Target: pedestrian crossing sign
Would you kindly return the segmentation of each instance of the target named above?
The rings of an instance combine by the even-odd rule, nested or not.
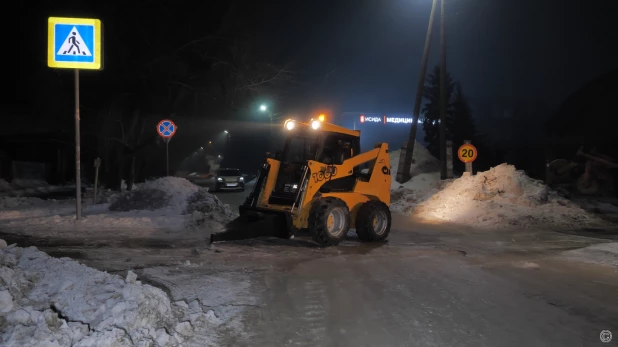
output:
[[[48,22],[48,66],[54,68],[86,69],[99,70],[103,68],[102,57],[102,32],[101,21],[97,19],[71,18],[49,17]]]

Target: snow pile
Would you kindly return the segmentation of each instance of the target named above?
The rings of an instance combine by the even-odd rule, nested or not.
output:
[[[530,178],[521,171],[516,170],[514,166],[506,164],[502,164],[485,172],[481,172],[474,176],[465,176],[447,183],[444,188],[412,209],[414,213],[425,219],[454,222],[479,226],[490,226],[494,227],[515,226],[523,227],[538,226],[576,227],[600,223],[600,220],[585,211],[573,203],[550,190],[541,182]]]
[[[601,243],[578,249],[567,251],[561,254],[568,259],[578,261],[580,261],[614,267],[618,269],[618,242],[611,242],[609,243]]]
[[[169,206],[171,198],[167,193],[159,189],[149,189],[142,189],[131,191],[117,198],[109,207],[109,211],[120,211],[125,212],[135,210],[147,210],[154,211]]]
[[[199,189],[194,195],[189,198],[186,213],[192,216],[193,225],[202,225],[210,221],[213,221],[220,224],[225,224],[237,217],[236,213],[232,211],[229,205],[222,202],[214,195],[208,192],[207,189]]]
[[[441,186],[440,175],[439,171],[432,173],[426,173],[417,175],[411,178],[409,181],[402,184],[393,181],[393,187],[396,186],[398,187],[391,190],[391,203],[390,208],[392,212],[408,213],[419,203],[425,200],[438,192]]]
[[[4,346],[152,346],[176,346],[184,343],[190,345],[209,345],[215,342],[204,333],[219,323],[212,310],[205,313],[198,301],[171,303],[167,295],[160,289],[141,283],[133,272],[129,271],[126,279],[87,267],[67,258],[53,258],[33,247],[25,248],[11,246],[0,249],[0,324],[1,340]]]
[[[415,142],[412,163],[410,169],[410,173],[411,177],[421,174],[439,172],[440,167],[439,164],[439,160],[434,157],[422,144]],[[398,168],[401,150],[389,151],[390,158],[392,177],[392,189],[397,189],[401,185],[395,181],[396,175]]]
[[[176,177],[163,177],[155,180],[147,181],[140,185],[139,189],[158,189],[164,192],[170,197],[169,206],[180,213],[186,209],[190,197],[196,193],[201,188],[184,178]]]
[[[120,231],[169,230],[185,230],[189,227],[202,226],[215,229],[236,216],[228,207],[205,189],[197,186],[182,178],[168,177],[140,184],[139,189],[116,196],[105,193],[104,197],[115,202],[111,204],[92,204],[92,195],[83,200],[83,213],[80,221],[75,218],[75,200],[58,201],[50,204],[50,200],[44,201],[33,198],[0,198],[0,228],[12,229],[18,232],[33,230],[54,233],[77,231],[84,235],[88,233],[106,230]]]

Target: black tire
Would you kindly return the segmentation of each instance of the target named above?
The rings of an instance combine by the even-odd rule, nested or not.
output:
[[[350,215],[349,210],[345,202],[339,199],[330,197],[320,199],[313,204],[308,218],[309,231],[313,238],[313,240],[322,246],[334,246],[339,244],[345,237],[350,227]],[[329,220],[332,223],[329,225]]]
[[[364,242],[381,241],[386,239],[390,231],[391,225],[391,213],[387,205],[380,201],[370,201],[365,203],[359,208],[356,219],[356,232],[359,239]]]

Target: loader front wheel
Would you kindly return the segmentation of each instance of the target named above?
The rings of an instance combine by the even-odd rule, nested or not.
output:
[[[350,214],[346,203],[339,199],[329,197],[317,200],[313,205],[308,218],[309,229],[314,241],[323,246],[334,246],[339,244],[345,237],[350,227]]]
[[[391,214],[387,205],[380,201],[368,201],[361,206],[357,214],[356,223],[356,232],[359,239],[364,242],[379,241],[385,240],[390,232],[391,224]]]

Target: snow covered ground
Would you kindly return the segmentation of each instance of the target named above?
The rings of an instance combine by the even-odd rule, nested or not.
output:
[[[607,243],[601,243],[578,249],[566,251],[561,255],[567,259],[575,261],[580,261],[614,267],[614,268],[618,269],[618,242],[609,242]]]
[[[185,302],[172,302],[162,290],[140,282],[135,274],[129,271],[125,279],[87,267],[67,258],[53,258],[33,247],[25,248],[9,246],[2,239],[0,253],[0,336],[3,346],[124,346],[128,345],[151,346],[177,346],[182,344],[200,346],[216,345],[216,339],[208,332],[220,322],[212,310],[203,310],[199,301]]]
[[[207,190],[194,185],[185,179],[174,177],[166,177],[140,184],[138,188],[130,192],[111,194],[107,195],[109,203],[94,204],[88,199],[83,200],[83,217],[80,221],[75,218],[75,200],[43,200],[36,198],[14,197],[0,197],[0,228],[17,231],[38,230],[47,230],[51,233],[76,230],[93,231],[130,229],[135,230],[179,230],[197,226],[214,230],[235,217],[235,213],[215,196],[207,192]],[[141,201],[132,201],[132,194],[160,192],[160,195],[145,195],[147,198]],[[124,202],[129,203],[133,202],[135,208],[119,208],[121,212],[109,210],[114,204],[122,206]],[[156,202],[147,197],[154,197],[161,200]],[[154,205],[156,209],[148,208]]]

